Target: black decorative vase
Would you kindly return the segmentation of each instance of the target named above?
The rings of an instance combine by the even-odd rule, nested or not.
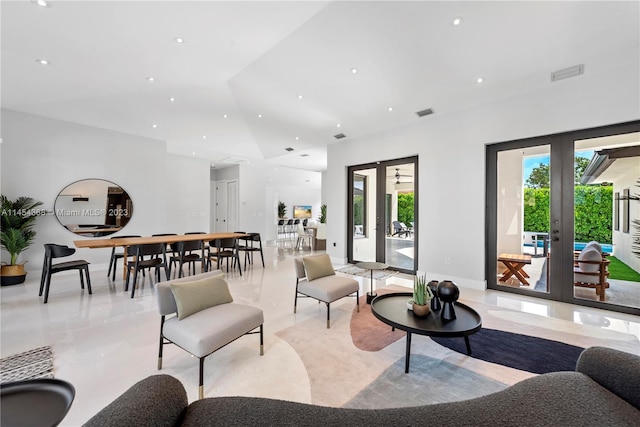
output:
[[[428,282],[428,285],[431,290],[433,294],[433,297],[431,301],[431,310],[440,310],[441,308],[440,300],[439,299],[437,290],[438,284],[439,282],[435,280]]]
[[[460,292],[458,287],[452,281],[446,280],[440,282],[437,287],[438,295],[443,304],[441,314],[441,318],[448,321],[456,319],[456,316],[454,306],[454,302],[458,300]]]

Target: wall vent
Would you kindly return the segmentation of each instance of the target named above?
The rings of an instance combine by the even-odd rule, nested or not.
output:
[[[346,137],[346,135],[342,133],[339,134],[337,134],[333,136],[337,139],[341,139]]]
[[[307,157],[310,155],[308,154],[300,154],[300,157]]]
[[[429,108],[424,110],[416,112],[416,113],[418,117],[422,117],[433,114],[434,112],[432,108]]]
[[[289,152],[294,151],[294,148],[290,147],[288,147],[284,149]]]
[[[584,73],[584,64],[580,64],[574,66],[559,70],[551,73],[551,83],[556,81],[581,75]]]

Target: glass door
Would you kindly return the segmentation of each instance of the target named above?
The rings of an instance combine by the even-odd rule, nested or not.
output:
[[[348,192],[349,201],[348,224],[348,259],[350,263],[369,261],[383,262],[392,268],[403,272],[414,273],[417,268],[417,246],[416,242],[417,220],[417,157],[407,158],[349,167]]]
[[[640,121],[491,145],[487,146],[486,211],[486,276],[488,288],[635,314],[640,314],[640,165]]]

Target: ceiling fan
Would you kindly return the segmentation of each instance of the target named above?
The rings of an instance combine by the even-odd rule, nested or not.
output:
[[[399,169],[400,168],[396,168],[396,172],[394,176],[396,180],[396,184],[407,183],[412,183],[413,181],[411,180],[402,182],[400,181],[401,177],[405,177],[412,178],[414,177],[411,175],[404,175],[400,174]]]

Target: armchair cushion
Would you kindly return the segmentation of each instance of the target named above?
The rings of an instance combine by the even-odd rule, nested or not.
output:
[[[328,254],[322,254],[324,255],[307,256],[302,259],[308,282],[322,277],[334,275],[336,274],[331,262],[330,258]]]
[[[171,283],[170,287],[176,302],[178,319],[181,320],[191,315],[207,308],[222,304],[233,302],[227,283],[221,276],[214,276],[198,280],[178,283]]]
[[[591,247],[586,247],[581,252],[578,258],[578,266],[581,271],[585,273],[594,273],[599,271],[600,267],[599,262],[602,261],[602,256],[600,252],[595,248]],[[580,262],[582,261],[588,261],[586,262]]]

